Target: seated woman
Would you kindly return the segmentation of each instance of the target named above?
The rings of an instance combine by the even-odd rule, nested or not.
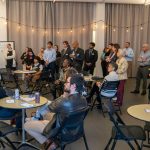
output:
[[[111,62],[108,66],[108,73],[110,73],[106,76],[105,77],[103,82],[106,81],[118,81],[119,79],[117,74],[116,71],[118,67],[117,64],[112,62],[112,64]],[[90,92],[89,97],[87,97],[87,102],[90,103],[91,103],[91,99],[96,92],[97,100],[100,104],[100,109],[101,107],[101,100],[99,94],[99,86],[103,83],[96,82],[93,86]]]
[[[33,66],[30,66],[30,70],[36,71],[36,73],[32,74],[27,74],[25,77],[25,87],[26,91],[27,91],[29,87],[29,83],[30,81],[35,82],[39,79],[43,69],[43,67],[40,63],[40,57],[36,56],[34,58],[34,62]]]

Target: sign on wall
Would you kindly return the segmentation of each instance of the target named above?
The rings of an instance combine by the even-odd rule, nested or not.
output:
[[[6,60],[4,54],[4,52],[7,48],[7,44],[11,44],[12,49],[14,50],[15,48],[15,42],[13,41],[0,41],[0,69],[7,67],[6,66]]]

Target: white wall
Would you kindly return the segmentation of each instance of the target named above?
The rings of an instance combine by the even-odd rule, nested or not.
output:
[[[96,45],[95,49],[99,51],[98,52],[99,57],[97,62],[95,72],[94,70],[94,75],[100,76],[102,77],[101,63],[100,58],[101,55],[104,48],[104,32],[105,34],[104,26],[104,22],[100,22],[97,24],[97,28],[93,31],[93,40],[96,44]],[[105,20],[105,4],[103,3],[97,3],[96,5],[95,14],[95,18],[96,22],[98,20]]]
[[[6,1],[0,1],[0,36],[0,41],[7,41],[7,25],[4,23],[7,22],[3,19],[1,19],[2,18],[6,18]]]

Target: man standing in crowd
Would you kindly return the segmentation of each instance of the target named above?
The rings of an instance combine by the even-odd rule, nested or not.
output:
[[[83,71],[82,70],[82,67],[84,59],[84,50],[80,48],[79,49],[79,45],[78,41],[74,41],[76,42],[73,42],[72,46],[73,50],[71,51],[70,58],[72,60],[72,64],[75,69],[79,72]]]
[[[84,69],[83,70],[88,72],[89,70],[89,73],[93,75],[94,70],[96,62],[98,58],[98,52],[94,49],[95,45],[95,43],[94,42],[90,42],[89,45],[89,50],[88,48],[85,52],[85,60]]]
[[[69,44],[68,41],[64,41],[63,43],[63,47],[64,47],[62,51],[61,50],[62,63],[64,59],[69,59],[69,55],[71,54],[71,49]]]
[[[52,76],[54,79],[55,68],[56,54],[56,53],[55,49],[51,48],[53,47],[53,44],[50,40],[47,44],[47,48],[44,52],[43,59],[44,59],[46,68],[51,70]]]
[[[143,44],[142,50],[138,59],[139,65],[136,77],[136,85],[135,90],[130,93],[134,93],[137,94],[141,91],[139,91],[140,87],[141,79],[143,79],[143,88],[142,86],[143,91],[142,91],[141,95],[145,95],[146,93],[147,83],[147,79],[149,71],[148,68],[149,70],[150,64],[150,54],[149,45],[147,44]]]
[[[128,64],[128,68],[127,73],[128,77],[132,77],[132,62],[134,57],[134,53],[132,48],[130,46],[130,42],[126,42],[125,44],[125,48],[123,49],[125,56],[126,61],[127,59]]]

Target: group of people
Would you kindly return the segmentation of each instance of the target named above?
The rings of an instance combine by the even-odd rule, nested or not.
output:
[[[119,81],[116,102],[119,106],[122,106],[123,102],[124,91],[125,83],[128,77],[131,77],[132,63],[134,56],[134,52],[130,45],[129,41],[125,43],[125,49],[120,49],[120,44],[114,44],[110,43],[104,50],[101,56],[101,62],[103,73],[104,78],[103,82],[95,82],[90,92],[88,97],[84,97],[85,86],[84,83],[84,78],[82,74],[79,74],[83,71],[90,73],[88,74],[93,74],[96,62],[98,58],[98,52],[94,48],[96,43],[90,42],[89,44],[89,48],[85,51],[79,47],[79,44],[76,40],[72,45],[72,49],[68,42],[64,40],[63,45],[64,49],[60,52],[57,44],[53,46],[52,42],[47,42],[47,48],[42,48],[36,57],[32,49],[27,47],[21,57],[22,63],[24,68],[28,70],[34,70],[37,72],[31,75],[29,74],[25,75],[26,86],[28,90],[28,84],[31,80],[36,81],[40,76],[44,68],[52,70],[52,75],[55,79],[52,93],[55,100],[51,103],[50,101],[44,106],[38,109],[35,116],[31,118],[26,119],[25,128],[26,132],[27,132],[43,145],[46,143],[51,143],[49,149],[50,150],[55,149],[58,145],[57,146],[58,139],[53,139],[52,144],[49,135],[53,129],[59,129],[65,114],[68,114],[81,109],[86,108],[91,101],[92,96],[96,93],[98,102],[100,103],[100,109],[101,107],[101,100],[99,96],[99,90],[104,81]],[[138,59],[139,65],[137,73],[135,90],[131,93],[140,93],[140,82],[143,78],[143,90],[141,94],[144,95],[146,94],[148,72],[150,64],[150,53],[148,44],[143,44],[142,50]],[[56,123],[52,130],[51,126],[51,122],[56,114],[57,118]],[[7,68],[12,68],[12,62],[7,61]],[[14,56],[15,52],[8,52],[8,58],[10,58],[9,55]],[[0,109],[0,112],[8,112],[8,110],[4,109]],[[12,115],[16,113],[14,109],[12,113],[10,109],[9,113]],[[18,123],[21,119],[17,117],[17,124],[22,125]],[[6,93],[0,97],[6,96]],[[55,76],[59,73],[58,77]],[[58,97],[56,96],[58,91]],[[12,60],[15,59],[11,57]],[[0,113],[1,115],[4,113]]]

